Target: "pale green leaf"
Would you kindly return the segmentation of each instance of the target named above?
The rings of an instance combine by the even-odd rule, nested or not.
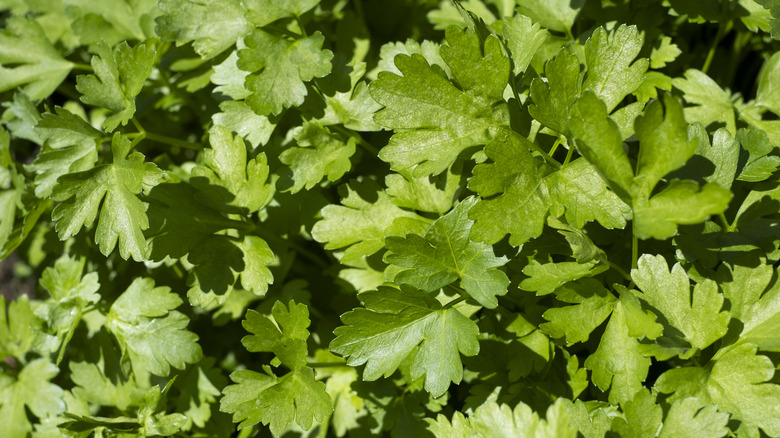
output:
[[[672,85],[683,92],[686,102],[693,105],[685,108],[685,118],[690,122],[699,122],[706,127],[713,123],[724,123],[727,130],[732,134],[736,134],[735,116],[731,96],[706,74],[696,69],[689,69],[684,74],[685,78],[673,78]]]
[[[241,0],[161,0],[158,5],[163,14],[156,19],[157,23],[155,30],[163,41],[175,41],[178,46],[192,41],[195,52],[205,59],[213,58],[236,43],[238,39],[250,32],[252,27],[245,17],[246,10]]]
[[[242,137],[255,148],[267,143],[277,124],[265,116],[258,115],[252,111],[250,107],[243,102],[233,101],[226,101],[221,103],[219,107],[221,111],[212,115],[212,120],[215,125],[223,126]]]
[[[586,0],[517,0],[518,6],[518,11],[522,14],[528,16],[545,27],[560,32],[569,33],[572,26],[584,4]]]
[[[539,23],[534,21],[527,16],[517,15],[515,17],[507,18],[504,23],[503,34],[508,48],[512,56],[513,68],[513,73],[516,75],[525,72],[538,48],[547,40],[549,33],[545,30],[541,28]]]
[[[570,306],[549,308],[542,316],[549,321],[540,325],[540,329],[551,337],[558,338],[565,337],[568,345],[587,341],[591,332],[607,318],[617,303],[617,299],[597,280],[591,279],[584,279],[559,288],[555,292],[556,298],[561,302],[574,304]]]
[[[292,172],[292,182],[288,190],[295,193],[303,189],[309,190],[325,179],[332,182],[337,180],[352,168],[350,157],[355,153],[356,147],[355,137],[350,137],[344,141],[340,136],[333,133],[327,128],[315,122],[305,122],[301,127],[297,127],[290,131],[295,139],[295,145],[291,145],[279,155],[279,160],[290,167]]]
[[[11,382],[0,382],[0,416],[3,420],[3,435],[9,438],[26,438],[33,428],[26,412],[26,408],[30,410],[34,416],[40,419],[60,414],[66,409],[63,400],[63,391],[58,385],[49,382],[60,372],[55,365],[43,358],[38,358],[28,363]]]
[[[530,95],[534,103],[528,107],[528,111],[537,121],[561,134],[565,134],[569,131],[567,125],[571,108],[581,92],[580,64],[578,58],[563,47],[556,56],[545,65],[546,82],[540,78],[534,78],[530,87]]]

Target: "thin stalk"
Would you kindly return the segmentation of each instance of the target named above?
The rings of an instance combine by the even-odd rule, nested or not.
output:
[[[295,16],[296,20],[296,21],[300,29],[302,35],[305,39],[308,36],[300,16],[298,15]]]
[[[349,367],[345,364],[347,363],[340,362],[309,362],[306,366],[313,368],[332,368]]]
[[[379,154],[379,150],[375,147],[362,138],[360,134],[356,132],[351,132],[347,129],[342,126],[338,125],[333,125],[328,127],[328,128],[345,136],[355,138],[357,144],[370,153],[376,156]]]
[[[638,265],[637,266],[638,258],[638,238],[632,231],[632,270],[637,269]],[[633,225],[632,228],[633,230]]]
[[[550,155],[539,146],[533,142],[531,143],[533,150],[540,154],[546,161],[556,169],[561,169],[562,165],[551,157]],[[511,131],[514,135],[521,136],[517,132]]]
[[[91,65],[82,63],[72,63],[72,70],[78,70],[92,72],[94,71]]]
[[[203,149],[203,146],[200,144],[187,141],[163,135],[150,132],[146,131],[146,137],[147,139],[156,141],[160,143],[167,144],[171,146],[176,146],[187,149],[194,150],[198,151]]]
[[[463,296],[460,296],[460,297],[448,303],[442,308],[447,309],[448,309],[453,307],[461,302],[465,301],[467,298]]]
[[[562,138],[560,135],[556,140],[555,142],[548,153],[551,157],[555,155],[554,154],[562,142]]]
[[[575,148],[570,145],[568,149],[568,150],[567,154],[563,163],[564,166],[569,163],[573,155],[574,149]]]
[[[711,64],[713,59],[718,45],[723,37],[730,31],[731,25],[731,21],[724,24],[721,20],[718,27],[718,30],[715,37],[712,42],[701,71],[706,74]]]
[[[620,274],[625,279],[629,281],[632,281],[632,279],[628,273],[626,271],[616,264],[610,261],[608,261],[610,268],[614,270]]]
[[[731,225],[729,225],[727,218],[726,218],[724,213],[721,213],[717,215],[721,223],[722,229],[723,227],[723,232],[726,233],[730,231],[732,231]]]

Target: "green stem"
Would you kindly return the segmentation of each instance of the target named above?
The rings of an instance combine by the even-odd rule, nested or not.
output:
[[[540,154],[546,161],[556,169],[561,169],[562,165],[551,157],[550,155],[535,143],[531,141],[531,145],[533,150]],[[520,134],[512,130],[510,132],[520,138]]]
[[[548,153],[551,157],[555,155],[554,154],[559,146],[560,146],[562,138],[560,135],[556,140],[555,142]]]
[[[610,261],[608,261],[609,266],[617,272],[628,281],[632,281],[632,279],[628,273],[626,271],[616,264]]]
[[[203,149],[203,146],[200,144],[187,141],[163,135],[153,133],[149,131],[145,132],[147,139],[155,141],[172,146],[176,146],[187,149],[194,150],[198,151]]]
[[[634,234],[633,233],[633,224],[632,226],[632,266],[631,264],[632,270],[637,269],[638,255],[638,237]]]
[[[271,241],[283,246],[285,246],[293,250],[321,268],[324,269],[328,268],[330,264],[323,260],[318,256],[301,245],[294,241],[287,239],[281,238],[267,232],[261,228],[260,229],[260,224],[253,229],[254,233],[267,241]]]
[[[712,42],[701,71],[706,74],[711,64],[713,59],[718,45],[723,37],[730,30],[731,24],[731,20],[725,23],[721,21],[718,26],[718,30],[715,37]]]
[[[91,65],[82,63],[72,63],[72,70],[78,70],[92,72],[94,71]]]
[[[362,138],[362,136],[358,133],[347,129],[342,126],[338,125],[333,125],[328,127],[330,129],[341,134],[346,137],[351,137],[355,139],[357,144],[370,153],[375,156],[378,156],[379,150]]]
[[[570,144],[567,154],[563,163],[564,166],[569,163],[573,155],[574,149]]]
[[[724,234],[728,232],[733,231],[731,226],[726,218],[724,213],[717,214],[723,229]]]
[[[300,29],[301,33],[304,38],[308,37],[307,33],[304,26],[300,16],[298,15],[295,16],[296,20],[296,21]]]
[[[306,366],[313,368],[330,368],[349,367],[343,362],[309,362]]]
[[[454,300],[447,303],[444,307],[444,309],[448,309],[453,307],[461,302],[465,301],[467,298],[463,296],[460,296],[460,297]]]

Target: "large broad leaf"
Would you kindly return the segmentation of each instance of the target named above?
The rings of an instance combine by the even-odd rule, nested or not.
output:
[[[189,363],[194,363],[200,360],[202,356],[201,347],[197,344],[198,336],[185,329],[190,319],[180,312],[172,310],[182,304],[181,298],[166,287],[155,287],[153,280],[146,278],[137,278],[113,304],[107,316],[106,327],[114,334],[124,354],[129,358],[136,373],[150,373],[161,376],[169,375],[171,366],[182,370]]]
[[[158,5],[163,14],[157,20],[156,32],[164,41],[174,41],[179,45],[192,42],[194,50],[205,59],[213,58],[236,43],[237,40],[251,31],[252,27],[245,17],[246,11],[242,1],[236,0],[161,0]]]
[[[143,191],[147,191],[158,183],[162,177],[162,173],[154,163],[144,162],[144,156],[138,152],[131,152],[132,145],[129,140],[116,132],[112,140],[113,163],[100,165],[89,170],[65,175],[59,178],[52,194],[52,199],[60,202],[52,211],[52,219],[56,221],[56,229],[61,239],[65,240],[78,233],[82,226],[91,226],[100,211],[95,240],[103,254],[108,255],[118,244],[120,256],[125,259],[132,258],[138,262],[146,257],[146,241],[142,232],[150,225],[146,213],[146,205],[137,197]]]
[[[381,286],[378,291],[364,293],[359,296],[365,307],[342,314],[342,321],[345,325],[334,330],[337,337],[329,344],[332,351],[348,358],[347,364],[351,366],[366,364],[363,374],[364,380],[375,380],[381,376],[388,377],[394,373],[401,363],[416,348],[411,364],[411,375],[414,380],[425,377],[424,388],[435,397],[442,395],[449,386],[450,382],[459,383],[463,377],[463,368],[459,355],[472,356],[479,352],[477,324],[452,307],[444,307],[435,299],[423,292],[409,288],[395,289]]]
[[[460,279],[460,285],[471,298],[486,307],[493,308],[497,306],[496,296],[505,294],[509,281],[505,273],[496,268],[505,264],[507,259],[495,255],[491,246],[483,243],[471,241],[469,235],[474,222],[468,218],[468,210],[476,204],[476,198],[468,198],[449,213],[433,223],[423,237],[412,233],[404,237],[386,237],[386,243],[390,252],[385,257],[388,262],[406,269],[396,274],[394,281],[398,284],[406,284],[431,292]]]
[[[369,86],[372,97],[386,107],[375,115],[375,121],[382,126],[397,130],[388,145],[380,151],[380,158],[390,163],[392,168],[400,172],[413,172],[414,177],[440,173],[447,169],[464,150],[485,144],[509,123],[507,107],[503,102],[503,92],[508,82],[510,67],[509,61],[502,52],[501,45],[495,37],[489,37],[482,46],[475,32],[451,27],[446,32],[448,45],[442,48],[441,55],[451,70],[455,83],[440,69],[432,65],[421,55],[396,55],[395,64],[402,75],[384,72]]]

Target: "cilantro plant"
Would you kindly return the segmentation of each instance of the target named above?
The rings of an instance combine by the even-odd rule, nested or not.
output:
[[[7,437],[285,436],[504,437],[780,437],[780,233],[780,2],[773,0],[392,0],[0,0],[0,266],[17,280],[2,286],[0,312],[0,435]]]

